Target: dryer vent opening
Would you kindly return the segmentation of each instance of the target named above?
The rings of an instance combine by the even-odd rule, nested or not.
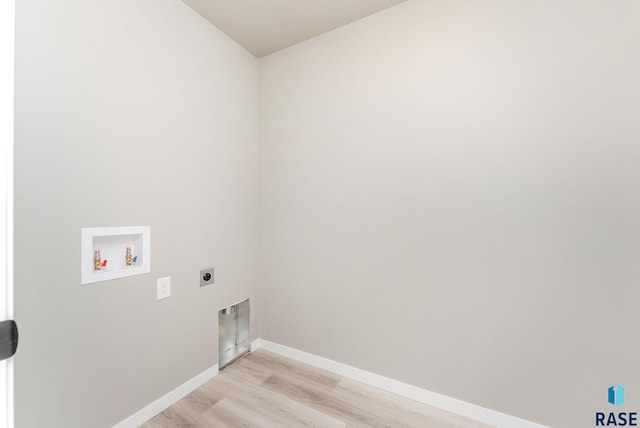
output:
[[[239,303],[223,308],[218,311],[219,332],[219,368],[222,369],[241,356],[249,352],[250,346],[250,330],[249,326],[250,312],[249,298]]]

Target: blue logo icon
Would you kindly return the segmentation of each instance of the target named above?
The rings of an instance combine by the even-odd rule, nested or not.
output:
[[[614,385],[616,386],[611,386],[608,390],[608,402],[618,407],[625,403],[625,388],[619,384]]]

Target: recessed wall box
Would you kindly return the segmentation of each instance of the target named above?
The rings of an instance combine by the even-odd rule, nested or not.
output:
[[[238,358],[250,351],[250,305],[249,298],[239,303],[223,308],[218,311],[219,334],[219,369],[223,368]]]
[[[151,255],[150,250],[150,226],[137,226],[133,227],[116,227],[82,228],[81,247],[81,281],[82,285],[150,272]]]

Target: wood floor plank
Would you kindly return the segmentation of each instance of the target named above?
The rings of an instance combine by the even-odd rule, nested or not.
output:
[[[336,428],[353,427],[488,428],[488,426],[396,395],[315,367],[310,366],[263,350],[257,350],[239,359],[224,369],[214,378],[144,424],[139,428],[172,428],[249,427],[253,428],[284,427],[321,427]]]
[[[256,427],[261,427],[270,428],[279,426],[277,423],[253,411],[253,410],[239,404],[228,398],[224,398],[218,402],[203,415],[210,420],[212,425],[215,422],[221,422],[228,427],[245,427],[249,428]]]
[[[343,428],[347,425],[343,422],[283,395],[277,394],[251,382],[233,375],[227,375],[220,378],[217,385],[226,391],[227,396],[235,402],[251,409],[256,412],[285,427],[314,427]]]
[[[393,421],[383,418],[379,415],[374,415],[367,409],[360,407],[355,407],[336,398],[329,394],[333,391],[308,383],[306,383],[298,377],[284,373],[277,373],[272,376],[263,383],[264,387],[278,393],[289,397],[299,402],[347,423],[348,426],[389,427],[394,426]]]
[[[273,374],[273,369],[254,361],[247,356],[240,359],[223,369],[220,373],[229,374],[239,377],[258,385],[262,383],[266,379]]]
[[[249,360],[257,363],[271,369],[272,373],[285,373],[289,375],[294,375],[311,383],[333,389],[339,382],[343,378],[340,375],[318,368],[292,360],[274,353],[262,350],[259,350],[247,356]]]
[[[343,378],[338,385],[329,395],[355,407],[361,407],[366,409],[382,419],[394,422],[394,426],[425,427],[477,428],[490,428],[486,425],[422,403],[417,402],[348,378]]]
[[[180,402],[178,402],[142,425],[141,428],[198,428],[207,426],[207,419],[193,412],[186,407],[182,406]]]
[[[175,408],[171,408],[164,411],[157,415],[153,418],[140,426],[139,428],[165,428],[184,427],[188,427],[191,422],[183,416],[176,412]]]

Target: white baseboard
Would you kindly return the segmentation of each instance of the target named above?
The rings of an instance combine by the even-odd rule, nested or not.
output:
[[[135,428],[157,415],[217,375],[219,371],[218,363],[167,394],[121,422],[115,425],[114,428]]]
[[[323,369],[327,370],[352,379],[440,409],[499,428],[545,428],[544,426],[512,416],[488,409],[391,379],[308,353],[261,339],[256,339],[251,345],[251,350],[262,349]]]

